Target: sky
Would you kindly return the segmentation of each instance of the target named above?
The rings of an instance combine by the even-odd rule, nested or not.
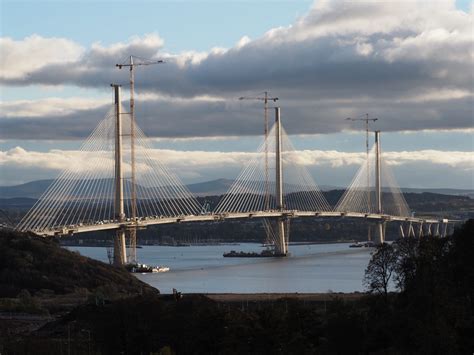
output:
[[[254,1],[44,1],[0,0],[1,21],[0,52],[0,185],[10,185],[57,176],[113,104],[110,83],[123,83],[125,101],[128,73],[115,67],[130,55],[153,60],[164,59],[166,64],[141,67],[136,72],[136,119],[156,150],[170,168],[187,184],[221,178],[234,179],[246,163],[245,155],[257,150],[263,131],[262,102],[237,100],[242,96],[254,96],[266,91],[279,98],[283,124],[297,150],[301,151],[301,162],[320,185],[348,186],[359,168],[358,153],[365,152],[365,135],[362,122],[351,122],[344,118],[377,117],[378,121],[370,128],[381,130],[382,149],[401,187],[474,189],[474,84],[473,3],[465,0],[345,1],[338,0]]]

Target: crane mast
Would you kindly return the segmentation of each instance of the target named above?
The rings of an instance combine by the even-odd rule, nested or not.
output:
[[[240,97],[239,100],[256,100],[263,101],[264,105],[264,179],[265,177],[264,186],[264,210],[269,210],[270,208],[269,178],[268,167],[268,108],[268,102],[271,101],[276,102],[278,99],[278,97],[270,97],[266,90],[263,97],[258,96],[252,97]],[[268,244],[272,238],[272,234],[273,234],[270,223],[265,219],[263,220],[266,236],[266,244]]]
[[[265,178],[264,187],[265,185],[264,208],[265,210],[269,210],[270,206],[269,205],[269,187],[268,164],[268,106],[268,101],[276,102],[278,99],[278,97],[269,97],[268,93],[266,90],[263,97],[240,97],[239,100],[259,100],[264,102],[264,148],[265,160],[264,158],[265,163],[264,172]]]
[[[346,120],[355,121],[364,121],[365,123],[366,139],[366,152],[367,168],[366,166],[367,174],[367,192],[368,190],[367,199],[367,203],[368,207],[367,212],[371,213],[371,203],[370,180],[370,171],[369,148],[369,121],[375,122],[379,119],[377,118],[369,118],[369,114],[367,112],[365,116],[365,118],[349,118],[351,117],[346,118]],[[370,242],[371,238],[371,229],[369,224],[368,231],[368,239]]]
[[[135,222],[135,227],[129,230],[130,240],[130,258],[129,262],[133,263],[137,263],[136,250],[136,237],[137,209],[136,180],[136,170],[135,141],[136,137],[135,130],[135,119],[134,108],[135,110],[134,93],[135,82],[134,73],[134,67],[138,66],[142,66],[165,63],[163,60],[151,61],[135,57],[142,60],[140,61],[134,62],[134,56],[130,54],[129,63],[119,64],[115,64],[120,70],[124,67],[129,67],[130,98],[130,132],[131,158],[131,220]]]

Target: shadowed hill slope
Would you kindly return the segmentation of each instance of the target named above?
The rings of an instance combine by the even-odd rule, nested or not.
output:
[[[0,231],[0,297],[14,297],[22,290],[28,290],[32,295],[41,290],[50,290],[57,294],[65,294],[73,292],[77,289],[81,288],[93,291],[100,287],[106,288],[119,295],[131,295],[138,294],[146,290],[155,290],[146,284],[138,280],[124,269],[115,267],[83,256],[77,253],[61,248],[55,240],[38,237],[30,234]]]

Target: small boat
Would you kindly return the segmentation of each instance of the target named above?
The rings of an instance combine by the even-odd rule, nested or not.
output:
[[[137,264],[128,264],[127,263],[126,268],[129,272],[136,273],[143,273],[141,274],[148,273],[155,273],[166,272],[170,270],[170,268],[165,266],[148,266],[150,265],[135,263]]]
[[[364,246],[365,245],[358,243],[360,242],[357,242],[348,246],[351,248],[360,248]]]
[[[152,272],[166,272],[170,270],[170,268],[165,266],[157,266],[159,267],[154,267],[152,270]]]

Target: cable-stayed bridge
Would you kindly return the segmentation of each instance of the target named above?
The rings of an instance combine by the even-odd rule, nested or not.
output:
[[[384,161],[380,143],[380,133],[375,131],[375,144],[350,185],[334,208],[330,206],[315,181],[300,161],[300,155],[294,148],[281,123],[280,108],[275,108],[275,123],[261,145],[213,211],[208,211],[191,193],[180,180],[175,172],[168,169],[141,129],[135,124],[133,116],[123,110],[120,97],[120,86],[114,85],[115,103],[82,145],[78,160],[70,163],[50,186],[17,226],[17,230],[30,231],[43,236],[63,235],[96,231],[116,230],[114,257],[117,264],[136,261],[136,230],[154,225],[174,223],[217,221],[236,219],[261,218],[264,224],[267,242],[274,245],[275,255],[287,255],[291,218],[360,218],[376,223],[376,240],[382,243],[385,239],[385,227],[387,222],[398,222],[401,236],[445,235],[449,221],[444,219],[413,217],[388,164]],[[128,235],[130,250],[127,256],[126,241]]]

